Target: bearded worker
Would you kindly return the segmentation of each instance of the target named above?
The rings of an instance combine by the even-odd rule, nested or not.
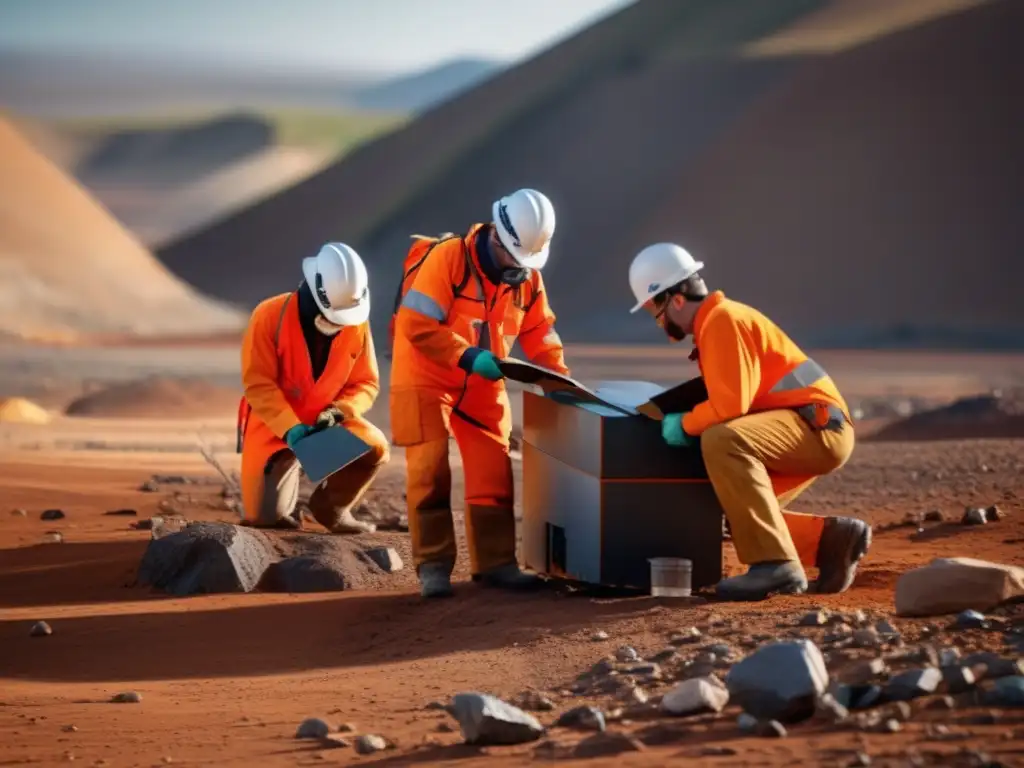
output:
[[[819,477],[837,470],[847,462],[854,448],[854,430],[848,407],[831,378],[772,321],[756,309],[727,298],[722,291],[709,292],[699,272],[705,266],[677,244],[661,243],[644,248],[632,261],[628,279],[637,302],[631,312],[646,309],[673,342],[692,336],[696,358],[709,398],[686,413],[667,413],[662,423],[662,438],[671,446],[699,446],[711,482],[728,521],[738,558],[750,567],[745,574],[720,581],[715,590],[722,599],[761,600],[773,593],[802,593],[809,588],[805,567],[818,568],[817,593],[839,593],[851,587],[858,563],[871,545],[871,527],[857,518],[803,515],[783,509]]]

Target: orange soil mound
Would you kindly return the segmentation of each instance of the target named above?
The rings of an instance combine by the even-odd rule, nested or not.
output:
[[[923,440],[1024,437],[1024,388],[959,399],[947,406],[918,413],[884,427],[872,436],[872,440]]]
[[[218,386],[201,379],[153,377],[147,379],[117,384],[76,399],[67,408],[67,415],[97,417],[178,419],[183,418],[228,417],[236,413],[240,394],[237,390]]]
[[[156,261],[120,224],[81,187],[35,149],[5,121],[0,119],[0,254],[0,333],[17,337],[50,340],[72,340],[82,334],[123,333],[144,335],[225,331],[241,327],[244,318],[234,309],[200,296]]]
[[[32,401],[21,398],[12,398],[0,399],[0,423],[41,424],[49,423],[52,418],[50,413]]]

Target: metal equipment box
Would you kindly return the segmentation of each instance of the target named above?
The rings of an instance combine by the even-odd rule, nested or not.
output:
[[[713,585],[722,578],[723,513],[705,471],[699,448],[673,448],[661,439],[661,423],[638,415],[630,415],[593,403],[560,401],[528,391],[523,391],[523,514],[522,543],[524,564],[538,572],[585,583],[650,590],[650,557],[681,557],[693,561],[692,589]]]

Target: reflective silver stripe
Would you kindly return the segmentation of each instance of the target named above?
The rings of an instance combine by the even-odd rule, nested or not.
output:
[[[798,390],[812,385],[827,375],[824,369],[813,360],[808,359],[784,376],[771,388],[770,393],[775,393]]]
[[[542,338],[542,343],[546,345],[559,346],[559,347],[563,346],[560,337],[556,331],[552,329]]]
[[[403,306],[440,322],[444,322],[446,318],[446,313],[435,300],[423,293],[417,290],[410,290],[404,296],[402,302]]]

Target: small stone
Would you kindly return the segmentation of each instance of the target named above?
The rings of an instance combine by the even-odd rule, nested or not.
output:
[[[758,720],[753,716],[748,713],[744,712],[737,717],[737,726],[739,730],[745,733],[752,733],[756,731],[758,726]]]
[[[134,517],[138,515],[137,510],[133,509],[126,508],[122,509],[111,510],[104,513],[105,515],[110,516],[130,516]]]
[[[674,647],[664,649],[650,657],[651,661],[657,663],[662,664],[666,662],[672,661],[678,658],[678,654]]]
[[[909,703],[905,701],[899,701],[892,706],[892,717],[902,722],[909,721],[912,715],[912,709]]]
[[[999,507],[995,505],[993,505],[984,509],[987,522],[992,523],[997,522],[1002,519],[1005,515]]]
[[[887,620],[883,619],[876,623],[875,627],[879,635],[888,638],[900,637],[900,632]]]
[[[819,610],[806,614],[799,620],[798,625],[814,627],[823,626],[828,623],[828,615],[823,611]]]
[[[702,637],[701,631],[696,627],[692,627],[683,632],[673,634],[669,639],[670,644],[677,646],[689,643],[695,642]]]
[[[141,695],[138,692],[132,691],[122,692],[114,695],[111,699],[111,703],[141,703],[142,699]]]
[[[73,733],[78,731],[78,727],[72,724],[62,726],[62,732],[69,733]]]
[[[355,743],[355,751],[361,755],[367,755],[388,749],[388,745],[385,739],[378,735],[372,734],[365,734],[358,737]]]
[[[394,573],[403,570],[404,564],[396,549],[392,547],[374,547],[366,551],[367,556],[386,573]]]
[[[976,525],[983,525],[987,523],[987,518],[985,510],[981,508],[966,508],[960,523],[965,526]]]
[[[599,630],[594,632],[591,636],[591,640],[597,642],[604,641],[609,639],[608,633],[602,630]]]
[[[555,709],[555,703],[544,695],[535,691],[530,690],[522,692],[517,698],[516,704],[523,709],[529,711],[551,711]]]
[[[775,720],[771,720],[759,724],[756,731],[758,736],[769,738],[785,738],[788,734],[786,728],[779,722]]]
[[[925,513],[924,520],[927,522],[944,522],[944,516],[942,512],[938,510],[933,510]]]
[[[873,763],[871,757],[866,752],[857,752],[849,764],[852,768],[856,768],[869,766]]]
[[[840,723],[846,720],[849,715],[848,709],[842,704],[830,693],[826,692],[817,701],[815,713],[815,717],[823,721],[834,724]]]
[[[941,667],[951,666],[957,663],[961,657],[961,653],[959,649],[955,648],[947,648],[941,650],[939,656],[939,663]]]
[[[614,732],[595,733],[579,743],[573,751],[573,756],[577,758],[586,759],[620,754],[626,752],[636,752],[645,750],[645,746],[637,739],[624,733]]]
[[[295,739],[321,739],[329,735],[331,731],[330,727],[324,720],[317,718],[308,718],[301,723],[296,732]]]
[[[942,674],[937,668],[929,667],[924,669],[910,670],[892,678],[886,687],[885,694],[888,699],[895,701],[907,700],[934,693],[942,680]]]
[[[447,711],[448,707],[445,703],[435,700],[430,702],[426,705],[425,705],[424,709],[429,710],[434,710]]]
[[[883,690],[879,685],[857,685],[855,686],[839,686],[836,695],[838,701],[849,709],[867,709],[881,702]]]
[[[616,650],[615,657],[619,662],[627,663],[634,662],[639,662],[641,658],[635,649],[630,646],[623,646]]]
[[[622,689],[618,697],[621,702],[628,704],[646,704],[649,699],[648,694],[641,688],[633,684]]]
[[[54,521],[63,519],[67,516],[61,509],[47,509],[40,514],[40,519],[44,521]]]
[[[861,662],[852,668],[849,673],[849,679],[851,683],[858,684],[865,684],[877,678],[886,672],[886,664],[884,659],[880,658],[875,658],[868,661]]]
[[[873,627],[867,627],[856,630],[853,634],[852,639],[853,647],[864,648],[877,648],[881,646],[881,639],[877,630]]]
[[[642,662],[624,665],[617,670],[621,675],[627,675],[642,679],[646,682],[653,682],[663,679],[662,671],[659,664],[647,662]]]
[[[729,700],[729,692],[716,678],[702,677],[684,681],[663,696],[661,703],[661,709],[668,714],[679,716],[691,715],[706,712],[721,712]]]
[[[453,699],[449,712],[459,723],[464,738],[467,744],[488,745],[513,745],[537,740],[545,733],[544,728],[535,718],[519,709],[493,696],[472,692],[457,694]]]
[[[29,633],[31,637],[43,637],[52,635],[53,631],[49,624],[44,621],[37,621],[31,628]]]
[[[961,612],[957,615],[953,626],[958,629],[979,629],[986,628],[988,624],[986,617],[981,613],[975,610],[968,609]]]
[[[351,723],[343,723],[338,726],[337,731],[340,733],[354,733],[358,730],[355,724]]]
[[[732,652],[731,648],[728,644],[722,643],[717,643],[712,645],[708,649],[709,652],[715,655],[718,662],[730,656]]]
[[[62,543],[64,539],[63,534],[59,532],[49,532],[44,535],[43,539],[45,543],[53,543],[55,544]]]
[[[884,732],[891,733],[895,733],[900,732],[903,728],[902,724],[897,720],[893,718],[889,718],[883,722],[882,728]]]
[[[737,750],[729,747],[715,746],[708,746],[701,749],[699,756],[706,757],[734,756],[738,754]]]
[[[955,695],[970,690],[978,682],[971,668],[956,665],[941,668],[942,675],[947,689],[950,693]]]
[[[940,739],[946,737],[950,732],[949,728],[945,724],[939,723],[928,724],[927,735],[932,738],[936,738]]]
[[[18,508],[20,509],[15,509],[11,510],[11,515],[17,517],[27,517],[27,510]]]
[[[580,706],[569,710],[561,715],[556,722],[554,726],[579,730],[604,732],[606,728],[605,716],[602,710],[591,706]]]

